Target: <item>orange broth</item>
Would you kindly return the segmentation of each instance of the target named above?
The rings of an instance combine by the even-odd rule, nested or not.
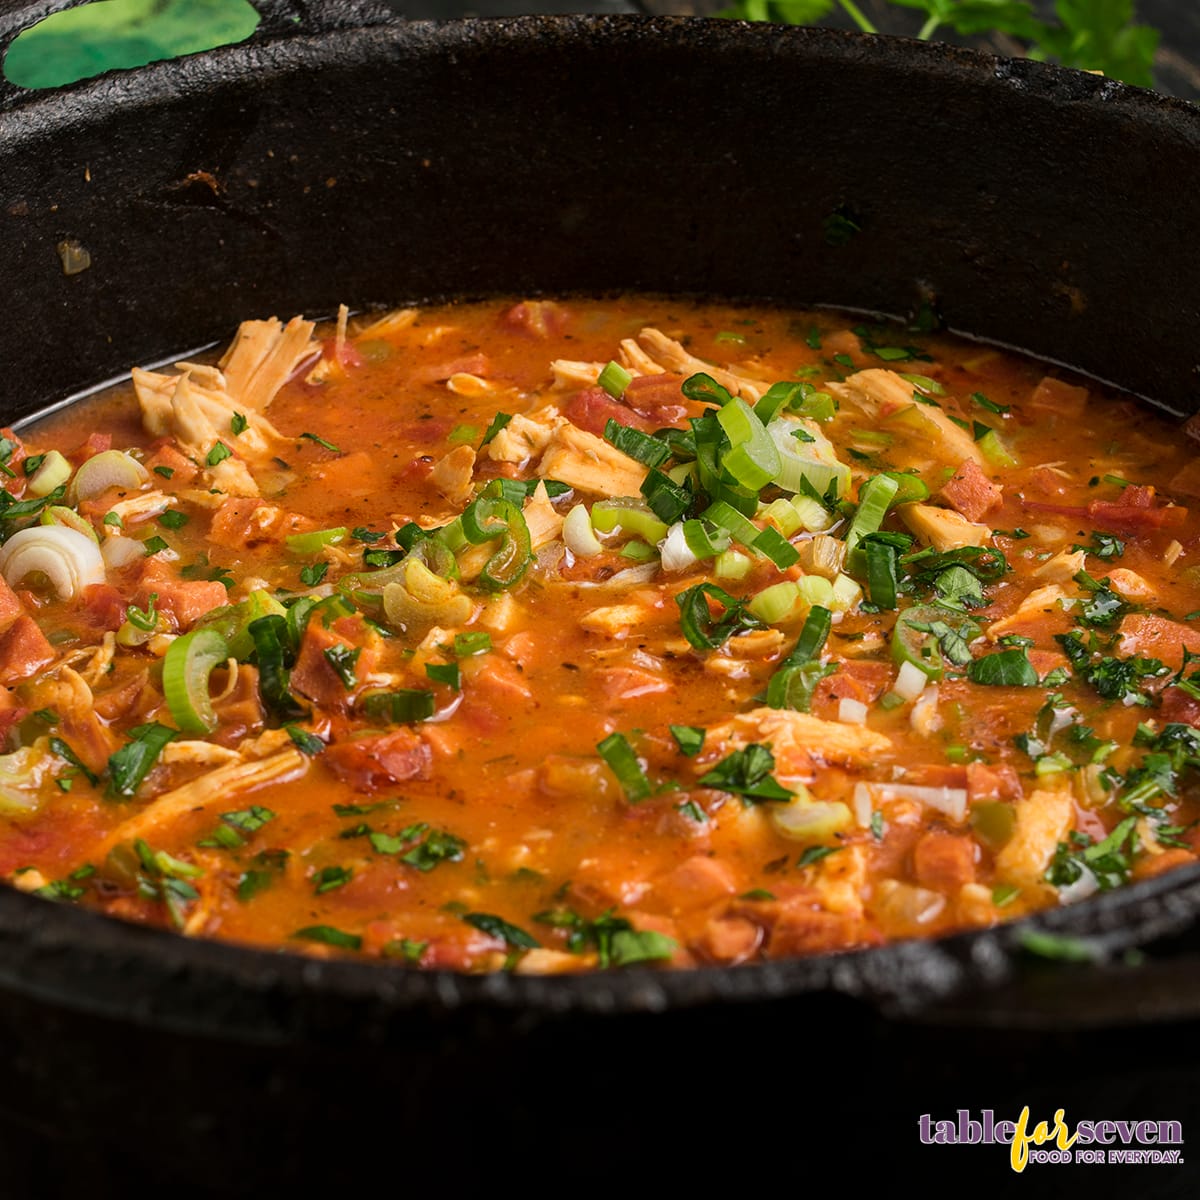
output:
[[[264,323],[260,359],[287,381],[261,399],[200,368],[142,378],[152,418],[129,386],[85,402],[11,439],[9,501],[35,500],[22,458],[59,449],[72,472],[57,504],[106,545],[102,577],[65,596],[43,570],[7,571],[0,643],[8,772],[0,780],[0,874],[22,890],[201,937],[463,970],[567,971],[644,962],[691,967],[841,950],[995,924],[1188,863],[1196,858],[1200,695],[1189,657],[1200,649],[1196,449],[1176,428],[1126,399],[1012,353],[836,315],[637,299],[464,304],[326,326],[286,355]],[[775,417],[802,457],[829,443],[839,466],[798,491],[752,481],[772,460],[759,420],[749,466],[732,454],[747,425],[719,424],[702,373],[750,416],[774,383],[794,385]],[[715,444],[720,487],[752,495],[748,527],[699,526],[719,555],[664,562],[657,532],[714,511],[691,449],[654,433],[695,422]],[[649,469],[604,438],[609,419],[647,434],[634,449],[674,448],[660,465],[688,508],[665,521],[631,488]],[[208,630],[210,723],[163,696],[176,642]],[[140,477],[86,496],[84,463],[117,448],[140,464]],[[273,616],[281,639],[282,702],[247,621]],[[562,481],[561,494],[506,500],[495,481]],[[897,491],[883,520],[862,522],[865,484]],[[206,426],[186,419],[178,388],[213,392]],[[518,544],[464,537],[463,510]],[[140,777],[129,772],[150,726],[163,730]],[[3,519],[9,541],[25,527],[38,513]]]

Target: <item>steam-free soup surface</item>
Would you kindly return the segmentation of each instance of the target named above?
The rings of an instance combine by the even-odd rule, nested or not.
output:
[[[1200,524],[1188,507],[1200,490],[1200,467],[1188,439],[1131,402],[993,348],[833,316],[637,299],[448,306],[331,323],[248,321],[220,363],[135,372],[132,385],[7,439],[0,601],[0,874],[26,892],[203,937],[473,971],[735,963],[840,950],[994,924],[1184,865],[1196,857]]]

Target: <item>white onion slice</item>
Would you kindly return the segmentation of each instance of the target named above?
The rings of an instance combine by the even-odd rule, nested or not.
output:
[[[687,544],[682,522],[677,522],[671,526],[666,537],[657,544],[660,551],[662,568],[666,571],[684,571],[700,561]]]
[[[0,572],[10,586],[15,587],[30,574],[37,573],[44,575],[58,598],[68,600],[78,596],[85,587],[105,581],[105,565],[99,548],[96,543],[75,529],[60,525],[38,525],[16,532],[0,549]]]
[[[568,548],[578,557],[590,557],[600,554],[604,548],[594,532],[587,508],[581,503],[572,507],[564,520],[562,528],[563,539]]]
[[[107,568],[118,571],[133,562],[145,557],[144,545],[137,538],[126,536],[107,537],[101,549],[101,554]]]
[[[900,668],[893,689],[895,693],[907,701],[915,700],[925,688],[929,677],[914,662],[904,661]]]
[[[870,823],[870,811],[875,800],[881,802],[893,799],[910,799],[944,813],[954,821],[961,823],[966,817],[968,793],[966,788],[915,785],[895,783],[858,783],[855,788],[854,799],[856,818],[865,810],[868,819],[858,821],[864,826]],[[860,798],[860,788],[866,793],[865,800]]]
[[[845,697],[840,700],[838,710],[838,720],[843,723],[862,725],[866,724],[868,712],[867,706],[860,701],[849,697]]]

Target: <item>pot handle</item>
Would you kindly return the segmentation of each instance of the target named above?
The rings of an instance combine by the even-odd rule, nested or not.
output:
[[[397,3],[386,0],[248,0],[260,17],[257,27],[240,45],[388,24],[398,21]],[[20,3],[11,6],[0,2],[0,112],[22,100],[42,94],[42,90],[33,91],[11,83],[3,74],[2,65],[9,47],[19,34],[52,14],[82,5],[90,0],[38,0],[33,3]]]

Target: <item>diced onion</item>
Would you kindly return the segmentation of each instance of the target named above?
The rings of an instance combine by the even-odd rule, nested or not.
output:
[[[858,783],[855,788],[854,799],[856,819],[864,826],[869,824],[871,811],[875,803],[895,799],[910,799],[941,812],[957,823],[965,820],[967,804],[967,789],[941,786],[928,786],[893,783]]]
[[[860,782],[855,785],[852,798],[853,810],[856,823],[863,828],[869,827],[874,808],[874,796],[870,787],[865,783]]]
[[[901,666],[893,688],[894,692],[907,701],[915,700],[925,689],[928,679],[927,675],[914,663],[906,661]]]
[[[91,457],[79,467],[69,489],[68,499],[73,503],[93,498],[114,487],[126,490],[136,490],[149,480],[149,474],[144,466],[125,452],[117,450],[107,450]]]
[[[28,480],[27,489],[31,495],[39,497],[46,496],[68,481],[72,472],[71,464],[58,450],[50,450],[45,455],[41,464]]]
[[[604,547],[595,534],[587,508],[582,504],[576,504],[567,514],[562,527],[563,539],[567,547],[578,557],[590,557],[600,554]]]
[[[793,840],[809,842],[819,842],[825,840],[849,825],[852,819],[850,809],[840,801],[801,800],[793,803],[770,805],[768,814],[772,825],[781,836]]]
[[[838,720],[844,723],[862,725],[866,724],[868,712],[867,706],[862,702],[850,697],[844,697],[839,701],[838,714]]]
[[[916,700],[910,714],[910,724],[914,730],[924,736],[928,736],[942,728],[942,719],[938,707],[938,690],[935,684],[926,688]]]
[[[16,532],[0,549],[0,571],[9,585],[14,587],[31,574],[39,573],[45,576],[57,597],[66,600],[76,598],[86,586],[103,582],[105,578],[105,564],[98,545],[76,530],[65,526],[46,526],[38,525]]]
[[[104,562],[109,569],[118,570],[145,557],[144,545],[136,538],[125,536],[113,536],[106,539],[100,551]]]
[[[700,560],[689,546],[684,531],[682,522],[677,522],[670,528],[666,537],[658,544],[663,569],[667,571],[684,571]]]
[[[1100,885],[1095,875],[1090,870],[1085,869],[1077,880],[1067,886],[1058,888],[1058,896],[1060,903],[1067,904],[1076,902],[1087,898],[1100,890]]]

